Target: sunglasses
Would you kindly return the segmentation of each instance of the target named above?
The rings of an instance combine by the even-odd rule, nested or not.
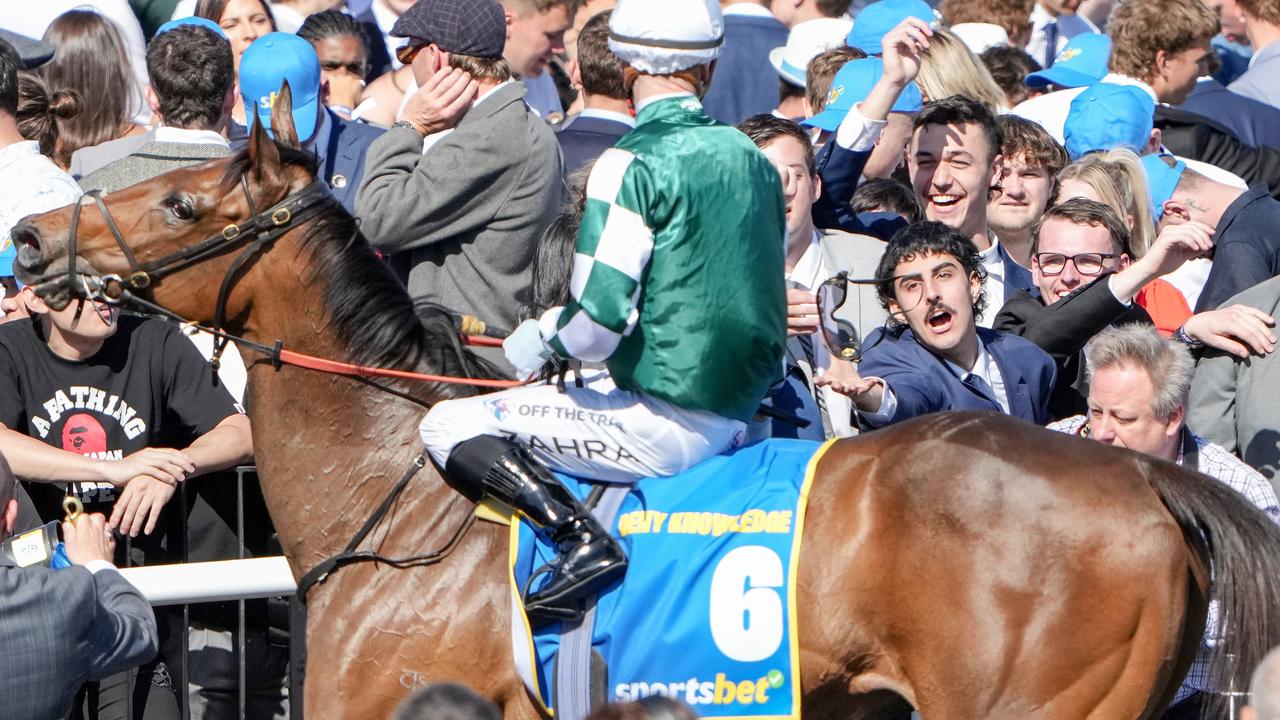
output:
[[[843,307],[848,299],[848,288],[849,284],[874,285],[876,280],[857,280],[849,278],[847,272],[842,272],[820,284],[816,295],[819,314],[819,322],[824,341],[833,355],[847,361],[858,363],[861,357],[861,336],[854,324],[835,315],[836,311]]]
[[[363,62],[355,61],[344,63],[336,61],[324,61],[320,63],[322,71],[333,72],[345,69],[352,74],[362,78],[365,73],[365,65]]]
[[[405,65],[411,65],[417,54],[431,43],[424,43],[417,44],[409,44],[403,45],[396,49],[395,54],[398,61]]]

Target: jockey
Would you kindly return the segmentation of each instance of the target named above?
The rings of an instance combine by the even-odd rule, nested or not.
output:
[[[533,374],[551,354],[605,364],[608,371],[559,388],[553,384],[522,387],[494,394],[439,403],[426,415],[419,428],[428,451],[457,489],[474,498],[485,494],[509,504],[538,526],[549,530],[559,556],[545,585],[525,600],[531,618],[577,618],[584,598],[621,577],[627,564],[622,548],[542,463],[566,473],[618,483],[677,473],[741,443],[745,430],[770,386],[781,377],[785,332],[784,244],[785,212],[778,172],[747,136],[707,117],[698,98],[707,90],[723,36],[724,22],[717,0],[620,0],[611,17],[609,47],[623,62],[625,80],[637,113],[637,127],[601,156],[588,178],[586,207],[577,241],[569,302],[519,326],[503,345],[509,361],[525,375]]]

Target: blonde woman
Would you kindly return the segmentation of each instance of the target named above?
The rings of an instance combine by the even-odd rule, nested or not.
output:
[[[1105,152],[1092,153],[1067,166],[1059,173],[1056,204],[1074,197],[1088,198],[1110,206],[1125,222],[1131,233],[1130,247],[1134,259],[1142,257],[1155,240],[1155,231],[1145,173],[1138,155],[1126,149],[1117,149]],[[1194,304],[1208,272],[1209,260],[1194,260],[1186,263],[1173,273],[1149,282],[1135,297],[1135,301],[1146,310],[1161,333],[1169,337],[1190,318]]]
[[[964,96],[984,104],[995,114],[1007,111],[1005,96],[986,68],[967,46],[955,35],[947,30],[935,29],[930,39],[930,46],[923,55],[919,74],[916,81],[926,101],[940,99],[956,95]]]

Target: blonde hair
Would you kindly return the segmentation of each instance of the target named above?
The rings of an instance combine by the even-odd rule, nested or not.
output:
[[[956,95],[961,95],[982,103],[993,113],[998,113],[1006,101],[1004,93],[995,82],[988,70],[962,41],[948,30],[936,29],[930,41],[930,47],[923,55],[920,72],[916,81],[926,100],[937,100]]]
[[[1130,229],[1130,246],[1135,259],[1144,256],[1156,237],[1145,172],[1137,155],[1128,149],[1114,149],[1106,152],[1091,153],[1065,167],[1057,176],[1059,191],[1064,180],[1072,179],[1085,183],[1094,189],[1100,201],[1111,207]],[[1060,196],[1055,202],[1063,201]]]

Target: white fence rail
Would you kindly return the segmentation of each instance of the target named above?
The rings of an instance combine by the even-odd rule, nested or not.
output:
[[[128,581],[140,590],[152,605],[169,605],[240,600],[293,594],[297,587],[285,557],[272,557],[125,568],[120,571]]]

